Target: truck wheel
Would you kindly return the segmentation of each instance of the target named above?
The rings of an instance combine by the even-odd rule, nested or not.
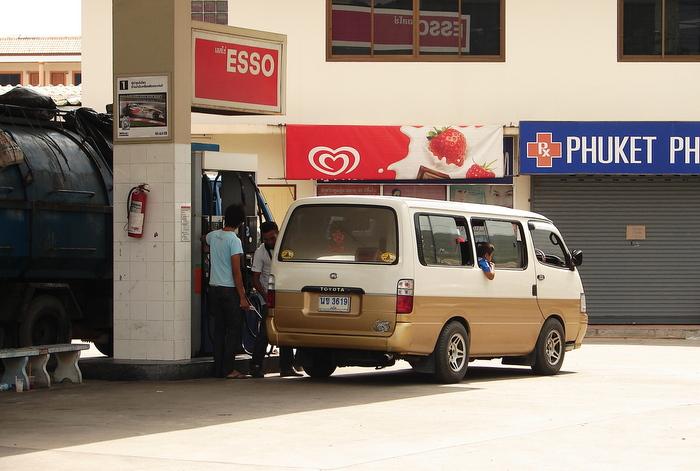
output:
[[[20,346],[24,346],[54,344],[70,343],[71,339],[71,326],[70,321],[67,316],[63,304],[56,297],[48,295],[40,295],[32,300],[25,317],[19,328],[19,342]]]
[[[323,350],[302,350],[301,362],[305,373],[312,378],[326,378],[332,375],[337,366],[335,362],[331,351]]]
[[[460,322],[452,321],[446,325],[441,333],[436,346],[434,358],[435,358],[435,378],[442,383],[456,383],[462,380],[466,373],[468,365],[469,337],[465,328]]]
[[[558,320],[551,318],[545,322],[539,336],[535,349],[535,362],[532,367],[533,371],[541,375],[553,375],[558,373],[563,363],[565,351],[565,340],[563,327]]]

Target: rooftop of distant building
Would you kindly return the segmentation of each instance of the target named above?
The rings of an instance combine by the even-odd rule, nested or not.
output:
[[[14,56],[21,55],[81,55],[81,36],[28,37],[18,36],[16,37],[0,37],[0,55],[10,55]]]

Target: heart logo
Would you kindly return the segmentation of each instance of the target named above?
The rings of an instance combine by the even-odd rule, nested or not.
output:
[[[336,176],[343,173],[348,174],[357,168],[360,162],[360,155],[358,151],[351,147],[345,146],[334,149],[323,146],[318,146],[310,150],[308,157],[309,162],[314,169],[321,173],[331,176]]]

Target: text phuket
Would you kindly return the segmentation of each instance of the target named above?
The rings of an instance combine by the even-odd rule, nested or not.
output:
[[[654,145],[657,140],[657,136],[567,136],[566,141],[566,163],[580,162],[582,164],[652,164],[654,160]],[[669,163],[700,164],[700,136],[691,137],[687,136],[671,136],[668,142],[668,149]]]

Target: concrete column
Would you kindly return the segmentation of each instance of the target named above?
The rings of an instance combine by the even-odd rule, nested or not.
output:
[[[114,356],[118,359],[180,360],[191,358],[191,316],[190,301],[191,287],[190,242],[182,241],[180,218],[180,207],[191,202],[190,111],[191,93],[190,0],[113,0],[113,75],[170,74],[170,101],[169,118],[173,142],[114,144]],[[144,182],[150,185],[143,239],[128,238],[125,231],[127,194],[130,188]]]
[[[82,0],[82,15],[81,26],[82,30],[81,59],[82,78],[81,95],[83,106],[90,107],[100,112],[105,112],[105,105],[112,103],[112,79],[113,75],[112,62],[112,0]]]

